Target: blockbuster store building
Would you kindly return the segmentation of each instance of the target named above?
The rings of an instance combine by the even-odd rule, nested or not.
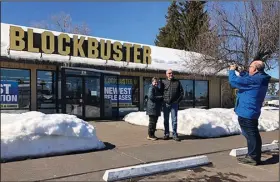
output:
[[[88,36],[71,34],[28,27],[1,23],[1,107],[1,112],[20,113],[28,111],[39,111],[45,113],[61,113],[72,114],[86,120],[97,119],[113,119],[121,117],[130,112],[141,111],[145,110],[147,98],[147,92],[151,82],[151,78],[155,76],[164,79],[166,69],[173,69],[176,78],[180,80],[184,89],[184,98],[180,104],[179,109],[199,107],[200,108],[233,107],[233,91],[229,85],[226,70],[214,76],[208,76],[204,73],[192,73],[185,65],[192,60],[193,55],[200,55],[194,52],[191,57],[189,52],[173,49],[120,41]]]

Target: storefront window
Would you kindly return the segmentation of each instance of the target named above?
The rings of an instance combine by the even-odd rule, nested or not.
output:
[[[55,80],[55,72],[53,71],[45,71],[37,70],[37,110],[44,113],[56,113],[56,107]]]
[[[144,106],[144,110],[146,110],[148,98],[148,91],[151,84],[151,82],[152,78],[145,78],[143,79],[144,89],[144,103],[143,101]]]
[[[119,116],[124,116],[129,113],[131,112],[138,111],[139,109],[139,78],[137,77],[132,77],[120,76],[119,79]]]
[[[104,76],[104,114],[106,118],[118,117],[118,102],[120,98],[118,100],[118,95],[117,76]]]
[[[19,110],[17,111],[13,111],[13,113],[16,112],[21,112],[20,110],[30,110],[31,106],[31,97],[30,76],[30,70],[20,69],[15,69],[1,68],[1,101],[0,99],[1,105],[1,111],[4,110]]]
[[[124,76],[119,77],[119,91],[117,88],[117,77],[115,76],[105,76],[104,79],[104,90],[105,112],[105,116],[107,117],[111,116],[115,117],[117,115],[118,109],[119,111],[119,116],[124,116],[130,112],[137,111],[139,110],[139,79],[135,77],[122,77]],[[116,108],[119,101],[119,109]]]
[[[193,84],[193,80],[180,80],[181,83],[184,90],[184,96],[181,102],[180,103],[180,109],[193,108],[194,96]]]
[[[182,86],[184,91],[184,96],[181,102],[180,103],[179,108],[180,110],[190,108],[196,107],[203,108],[208,108],[209,103],[208,94],[208,81],[187,80],[180,80]],[[143,79],[144,87],[144,110],[146,110],[147,98],[148,90],[151,84],[151,79],[153,78],[145,78]]]
[[[61,102],[62,104],[61,89],[61,71],[59,71],[58,73],[57,71],[57,77],[58,77],[57,81],[58,79],[57,83],[58,81],[57,85],[58,89],[57,90],[58,93],[57,94],[58,100],[57,98],[58,112],[61,113],[62,113],[62,106]]]
[[[208,108],[208,100],[209,102],[208,95],[208,81],[195,81],[195,107],[207,109],[205,108]]]

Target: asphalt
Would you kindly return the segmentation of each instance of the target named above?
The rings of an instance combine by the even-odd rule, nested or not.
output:
[[[201,155],[207,155],[211,161],[210,165],[197,168],[150,176],[140,178],[130,179],[129,181],[201,181],[246,181],[250,180],[257,181],[279,181],[279,151],[274,151],[263,154],[263,164],[259,166],[251,166],[239,164],[235,157],[229,156],[230,150],[234,148],[246,147],[246,142],[243,136],[239,135],[219,138],[204,139],[187,136],[180,136],[183,141],[177,142],[172,140],[166,141],[163,140],[153,141],[146,140],[147,132],[147,128],[142,126],[136,126],[120,121],[104,121],[102,122],[89,122],[96,127],[98,138],[104,142],[107,147],[105,150],[48,157],[33,159],[1,163],[1,181],[103,181],[102,177],[105,171],[109,169],[159,161]],[[279,136],[279,131],[274,131],[270,132],[261,132],[263,144],[270,143],[274,140],[278,140]],[[156,134],[159,138],[163,135],[163,131],[157,131]]]

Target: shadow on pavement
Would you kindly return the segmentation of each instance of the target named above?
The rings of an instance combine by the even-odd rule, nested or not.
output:
[[[192,140],[201,139],[205,139],[207,138],[201,137],[190,135],[181,135],[178,137],[182,140]]]
[[[44,158],[55,157],[68,155],[72,155],[88,153],[102,151],[111,150],[115,148],[116,146],[112,144],[107,142],[102,142],[105,144],[105,148],[97,150],[95,149],[80,151],[74,151],[68,152],[58,153],[43,155],[32,156],[18,157],[11,159],[1,159],[1,163],[14,162],[27,160],[34,159]]]
[[[246,179],[246,177],[238,174],[232,173],[224,173],[218,172],[217,174],[213,175],[206,175],[195,177],[191,177],[183,178],[176,181],[179,182],[192,182],[199,181],[216,182],[225,182],[223,181],[232,182],[236,182],[240,181],[240,179]],[[236,179],[232,179],[232,177],[237,178],[238,178],[238,180]]]
[[[271,157],[267,159],[263,161],[262,161],[261,165],[270,165],[279,163],[279,151],[275,151],[271,152],[263,153],[267,156],[268,155]]]

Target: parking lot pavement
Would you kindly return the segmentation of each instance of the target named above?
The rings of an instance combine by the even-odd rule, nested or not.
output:
[[[128,182],[137,181],[141,182],[148,181],[174,181],[181,182],[185,181],[192,182],[204,182],[219,182],[223,181],[227,182],[250,181],[279,181],[279,151],[275,151],[271,152],[263,153],[262,157],[263,165],[255,166],[251,166],[238,163],[235,158],[228,155],[228,152],[224,152],[213,154],[208,155],[209,160],[211,161],[211,164],[191,169],[187,169],[178,171],[154,175],[138,178],[123,180],[121,182]]]
[[[162,140],[156,141],[150,141],[146,140],[147,132],[147,128],[133,125],[123,122],[102,122],[93,124],[97,129],[97,136],[108,146],[107,150],[58,156],[3,163],[1,163],[1,181],[103,181],[102,177],[105,171],[109,169],[141,164],[152,162],[193,156],[198,155],[207,155],[213,164],[193,169],[179,171],[166,174],[160,174],[141,178],[131,179],[130,181],[191,181],[189,180],[198,181],[212,181],[244,181],[248,180],[259,181],[278,181],[279,177],[279,156],[278,152],[264,154],[263,156],[265,161],[264,165],[254,167],[238,164],[235,157],[229,156],[230,150],[232,149],[246,146],[246,142],[243,136],[239,135],[219,138],[201,139],[189,136],[180,136],[184,139],[180,142],[176,142],[172,140],[166,141]],[[278,138],[279,131],[274,131],[270,132],[261,132],[263,143],[270,143]],[[159,137],[162,131],[157,131]]]

